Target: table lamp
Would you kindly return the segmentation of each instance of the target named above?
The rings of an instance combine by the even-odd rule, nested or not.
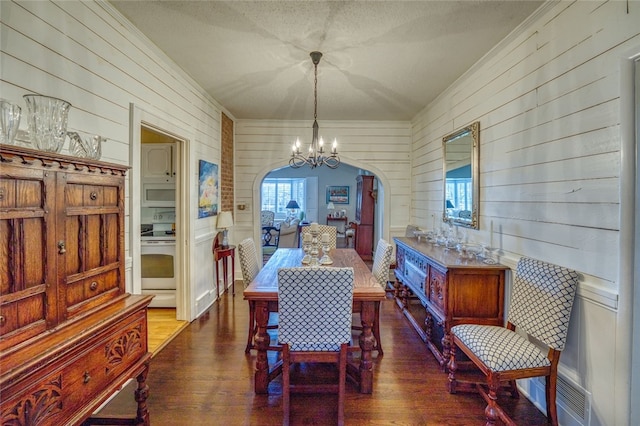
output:
[[[295,215],[295,210],[299,209],[300,208],[296,200],[290,200],[287,205],[286,208],[286,209],[290,211],[290,216],[294,217],[293,216]]]
[[[221,244],[223,248],[227,248],[229,246],[228,241],[228,230],[233,224],[233,220],[231,212],[227,211],[220,211],[217,217],[217,223],[216,227],[223,230],[223,239]]]
[[[329,202],[327,205],[327,209],[330,213],[329,212],[329,216],[334,217],[334,214],[335,206],[333,202]]]

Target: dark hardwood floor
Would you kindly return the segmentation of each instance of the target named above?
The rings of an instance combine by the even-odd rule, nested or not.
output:
[[[234,298],[228,291],[204,314],[194,321],[153,358],[148,378],[149,392],[148,403],[152,425],[280,425],[282,420],[281,393],[281,379],[277,378],[270,385],[270,395],[254,395],[253,384],[255,353],[244,355],[248,322],[248,305],[240,290]],[[397,308],[393,300],[388,299],[381,306],[381,333],[385,356],[374,359],[374,392],[370,395],[359,394],[352,384],[348,383],[345,409],[346,425],[483,425],[485,403],[478,394],[450,395],[446,390],[447,376],[439,368],[434,358]],[[292,423],[303,425],[327,425],[335,423],[337,395],[292,395]],[[546,425],[546,417],[523,396],[518,401],[502,395],[501,404],[519,425]],[[123,414],[135,411],[132,383],[109,403],[101,412]],[[323,380],[333,372],[310,366],[295,372],[314,380]],[[242,283],[238,282],[235,287],[242,289]],[[273,352],[271,360],[278,355]]]

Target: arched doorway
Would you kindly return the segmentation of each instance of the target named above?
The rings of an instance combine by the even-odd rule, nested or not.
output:
[[[320,223],[325,223],[327,214],[326,187],[336,185],[349,186],[349,203],[345,205],[338,205],[334,207],[346,210],[350,222],[354,219],[355,209],[355,190],[356,186],[355,175],[360,174],[369,174],[375,176],[377,198],[375,214],[374,242],[381,238],[389,239],[390,207],[385,196],[385,188],[390,188],[388,179],[382,171],[360,161],[343,157],[340,166],[336,169],[330,169],[319,167],[315,169],[306,168],[294,169],[288,167],[288,162],[284,161],[268,165],[257,173],[253,186],[253,199],[257,201],[253,214],[254,232],[254,241],[261,241],[260,212],[262,203],[261,188],[265,178],[277,176],[306,177],[314,176],[318,178],[317,196],[318,200],[317,207],[318,211],[315,219]]]

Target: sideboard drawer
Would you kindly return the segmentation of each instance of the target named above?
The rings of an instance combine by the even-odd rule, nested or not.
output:
[[[64,387],[67,391],[71,388],[71,393],[65,398],[65,404],[69,404],[68,409],[74,410],[83,406],[100,392],[126,370],[137,362],[147,352],[147,336],[145,315],[141,315],[126,324],[121,324],[116,328],[108,332],[85,353],[80,355],[75,361],[65,367],[62,375],[64,383]]]

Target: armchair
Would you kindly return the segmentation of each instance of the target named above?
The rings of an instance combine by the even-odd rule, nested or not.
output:
[[[274,226],[275,213],[273,211],[263,210],[261,212],[261,226]]]
[[[279,247],[298,247],[298,228],[299,220],[295,219],[288,223],[286,221],[279,224],[280,233],[279,240]]]

